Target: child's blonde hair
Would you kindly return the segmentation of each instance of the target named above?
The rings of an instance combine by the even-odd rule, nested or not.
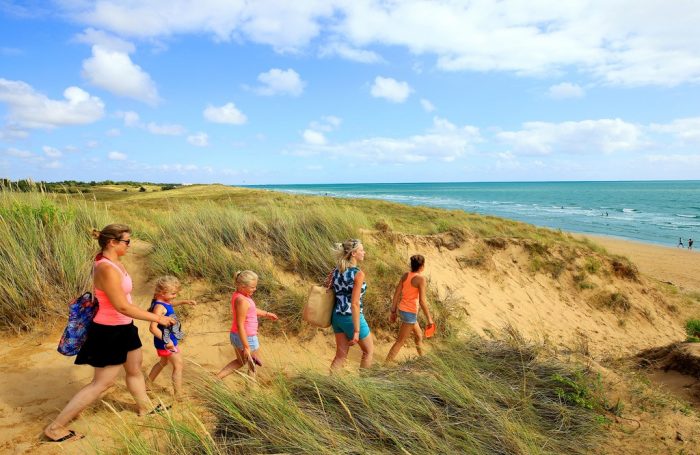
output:
[[[179,280],[173,276],[167,275],[161,277],[156,280],[155,284],[155,288],[154,295],[162,295],[169,291],[173,292],[177,292],[181,289],[181,284]]]
[[[235,276],[235,280],[236,286],[248,286],[253,282],[258,280],[258,275],[254,272],[250,270],[240,271],[236,272]]]

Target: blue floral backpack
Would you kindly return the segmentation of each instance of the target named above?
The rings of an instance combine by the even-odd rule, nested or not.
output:
[[[98,302],[91,292],[86,292],[70,303],[69,308],[68,322],[57,348],[58,352],[64,355],[69,356],[77,355],[86,340],[88,329],[98,309]]]

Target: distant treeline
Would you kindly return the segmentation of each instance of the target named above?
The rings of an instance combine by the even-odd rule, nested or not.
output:
[[[123,191],[128,191],[129,187],[135,190],[142,192],[146,191],[145,185],[159,187],[163,191],[173,189],[181,186],[181,184],[126,181],[114,181],[110,180],[85,182],[72,180],[68,180],[56,182],[34,181],[30,179],[23,179],[15,181],[3,178],[0,178],[0,191],[9,190],[23,192],[41,191],[59,193],[80,193],[91,192],[94,187],[107,186],[124,186]]]

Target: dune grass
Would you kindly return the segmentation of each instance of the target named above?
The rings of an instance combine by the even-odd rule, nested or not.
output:
[[[198,387],[203,403],[216,418],[208,428],[200,422],[179,423],[169,416],[152,438],[150,449],[131,440],[123,442],[133,448],[129,453],[230,453],[234,454],[281,453],[355,454],[362,453],[569,454],[589,453],[595,447],[600,428],[603,399],[590,374],[555,362],[539,360],[534,346],[489,342],[475,338],[449,343],[422,358],[389,367],[376,367],[359,375],[351,374],[326,375],[307,373],[292,377],[278,375],[265,388],[233,391],[222,383],[204,382]]]
[[[33,328],[37,319],[49,320],[46,315],[66,315],[66,308],[70,300],[90,288],[90,258],[96,251],[95,242],[90,236],[91,229],[107,223],[107,213],[96,205],[88,203],[85,199],[68,204],[58,196],[34,192],[22,193],[7,191],[0,191],[0,256],[0,328],[18,331]]]

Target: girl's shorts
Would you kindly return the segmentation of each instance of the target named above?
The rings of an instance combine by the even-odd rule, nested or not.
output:
[[[128,352],[141,348],[142,345],[138,333],[137,327],[132,323],[121,325],[105,325],[93,322],[88,327],[87,337],[75,360],[75,364],[87,364],[97,368],[115,365],[120,365],[125,363],[127,358]]]
[[[179,346],[174,346],[173,350],[165,349],[157,349],[157,353],[159,357],[168,357],[175,353],[179,353],[180,351],[181,350],[177,347]]]
[[[408,312],[399,310],[399,314],[401,322],[407,324],[413,324],[417,323],[417,313]]]
[[[332,326],[335,333],[344,333],[349,340],[352,340],[354,332],[354,325],[352,319],[352,315],[340,315],[336,313],[333,313],[332,318]],[[367,337],[370,333],[370,329],[365,319],[364,314],[360,314],[360,328],[359,339],[361,340]]]
[[[236,349],[240,350],[244,349],[241,339],[238,333],[230,332],[230,342]],[[259,349],[259,341],[257,335],[247,336],[248,343],[251,353]]]

